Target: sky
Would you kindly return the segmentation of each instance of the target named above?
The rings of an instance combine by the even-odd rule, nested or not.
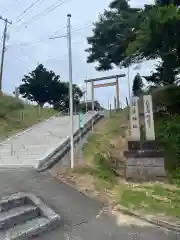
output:
[[[125,73],[126,77],[120,79],[119,83],[120,93],[120,102],[125,104],[125,100],[128,95],[127,69],[120,69],[116,68],[107,72],[99,72],[95,70],[95,64],[86,64],[87,54],[84,50],[88,47],[87,41],[87,37],[92,35],[92,23],[98,21],[98,15],[108,8],[110,0],[93,0],[89,1],[79,0],[18,0],[0,0],[0,15],[12,22],[12,24],[8,24],[8,35],[5,54],[3,78],[3,91],[11,95],[16,87],[20,84],[23,76],[34,69],[38,63],[42,63],[47,69],[52,70],[61,77],[61,80],[68,81],[69,77],[68,64],[68,59],[67,38],[62,36],[66,35],[67,16],[68,12],[72,15],[71,19],[72,35],[72,55],[73,77],[73,83],[79,84],[82,87],[86,78],[93,78],[117,74]],[[113,99],[115,95],[115,86],[95,90],[95,99],[99,101],[106,108],[109,101],[113,103]],[[143,75],[147,75],[153,70],[155,61],[148,61],[139,65],[140,69],[134,69],[136,65],[130,67],[130,76],[131,88],[133,79],[137,72]],[[130,4],[135,7],[141,7],[146,3],[152,3],[154,0],[131,0]],[[2,38],[4,27],[4,21],[0,20],[0,29],[1,49],[2,47]],[[88,85],[88,101],[91,97],[90,88]],[[48,39],[52,36],[60,36],[60,38],[54,39]]]

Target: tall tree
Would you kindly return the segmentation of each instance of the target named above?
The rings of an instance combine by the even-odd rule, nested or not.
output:
[[[156,0],[156,4],[160,4],[165,5],[173,4],[179,6],[180,5],[180,1],[178,0]]]
[[[132,91],[134,96],[140,96],[140,95],[143,91],[143,85],[144,87],[143,82],[143,81],[139,73],[137,73],[137,74],[134,78],[133,82]]]
[[[163,80],[169,84],[173,84],[176,79],[176,74],[178,69],[180,65],[180,43],[179,39],[180,35],[180,30],[178,26],[180,25],[180,9],[171,3],[170,5],[156,5],[144,13],[143,11],[142,14],[144,14],[144,20],[138,29],[136,29],[136,36],[135,40],[130,43],[128,47],[127,54],[130,56],[136,55],[141,59],[154,59],[161,58],[163,65],[163,70],[162,74]]]
[[[156,66],[154,71],[151,72],[151,75],[147,76],[143,76],[149,84],[153,84],[153,85],[158,87],[159,86],[163,87],[177,82],[178,80],[178,76],[177,78],[179,71],[180,70],[174,70],[174,74],[176,75],[175,80],[175,82],[169,82],[169,79],[166,78],[163,73],[164,71],[164,64],[161,62],[159,62]]]
[[[19,86],[20,93],[23,97],[24,98],[28,99],[28,100],[37,102],[38,105],[42,106],[47,102],[49,101],[49,86],[52,82],[53,80],[57,81],[59,80],[59,76],[56,76],[54,72],[50,72],[41,64],[39,64],[36,68],[36,69],[31,72],[27,75],[26,74],[22,80],[23,83]]]
[[[56,108],[60,110],[63,110],[69,108],[69,84],[66,82],[61,82],[60,80],[60,76],[55,74],[53,71],[49,71],[41,64],[39,64],[34,71],[30,72],[29,74],[24,76],[22,80],[23,83],[19,86],[20,94],[25,98],[31,101],[35,101],[39,105],[42,107],[45,103],[48,103],[52,105]],[[74,84],[73,87],[73,100],[74,104],[78,104],[83,94],[76,84]]]
[[[87,38],[88,44],[91,45],[86,51],[90,54],[87,59],[87,63],[98,62],[96,69],[100,71],[112,69],[115,66],[127,66],[129,63],[129,58],[125,55],[125,51],[130,41],[134,40],[134,33],[133,28],[136,26],[137,22],[136,20],[139,9],[135,8],[131,8],[127,0],[113,0],[109,6],[109,10],[105,10],[104,13],[99,16],[99,20],[94,25],[93,32],[93,36]],[[133,55],[134,59],[137,56]],[[130,60],[133,61],[133,59]]]
[[[54,103],[54,107],[58,110],[62,111],[63,110],[68,110],[69,108],[69,84],[67,83],[65,83],[65,91],[61,93],[61,98],[60,96],[59,100]],[[73,84],[73,104],[74,110],[76,109],[80,102],[80,100],[83,95],[83,93],[81,89],[75,84]]]

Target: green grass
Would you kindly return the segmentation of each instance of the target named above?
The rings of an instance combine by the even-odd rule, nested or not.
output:
[[[9,96],[3,95],[4,96],[0,96],[0,140],[3,140],[10,136],[35,124],[55,114],[54,110],[49,108],[41,108],[40,110],[35,106],[28,104],[26,104],[22,101],[18,101],[14,98]]]
[[[89,135],[87,143],[84,146],[84,154],[86,159],[90,158],[91,159],[99,153],[107,154],[111,144],[111,140],[115,141],[121,136],[125,137],[125,128],[124,124],[125,120],[125,114],[126,110],[117,113],[113,113],[111,117],[100,123],[101,125],[98,126],[97,130],[96,130]]]
[[[113,113],[111,117],[101,121],[95,129],[89,136],[86,144],[83,146],[85,162],[85,166],[79,166],[75,168],[75,172],[81,174],[88,174],[94,177],[97,181],[98,186],[102,188],[112,188],[117,182],[117,176],[112,165],[110,160],[113,154],[118,147],[119,149],[118,142],[120,137],[125,136],[125,131],[126,127],[124,125],[124,119],[125,115],[123,110],[122,112]],[[119,151],[118,154],[119,156]]]
[[[143,184],[138,184],[134,186],[126,184],[116,189],[116,198],[118,202],[119,203],[127,208],[135,211],[139,211],[144,213],[163,214],[166,216],[176,217],[180,217],[180,207],[179,203],[180,199],[180,190],[174,186],[170,185],[162,184],[151,184],[147,185]]]
[[[84,154],[86,165],[75,168],[76,173],[86,176],[89,175],[93,176],[95,189],[104,194],[108,194],[108,196],[117,203],[132,210],[148,214],[161,215],[172,217],[180,216],[180,190],[176,184],[171,184],[143,183],[135,184],[129,183],[119,178],[111,165],[111,160],[112,154],[116,151],[120,156],[121,145],[118,141],[121,136],[122,139],[125,135],[125,130],[127,126],[127,117],[125,112],[120,112],[115,114],[110,118],[99,124],[95,130],[89,137],[87,142],[84,147]],[[177,137],[180,132],[180,118],[170,119],[156,119],[156,134],[161,143],[166,149],[167,154],[166,157],[166,162],[176,159],[180,146],[179,142],[180,138]],[[179,178],[180,176],[180,170],[179,172]]]
[[[112,188],[117,182],[117,175],[112,164],[111,159],[116,151],[119,147],[119,139],[125,136],[125,131],[126,127],[124,124],[126,116],[124,111],[120,111],[122,112],[113,113],[111,117],[101,121],[97,127],[89,136],[87,142],[84,146],[84,156],[86,165],[75,168],[75,172],[81,174],[88,174],[92,176],[96,179],[96,183],[98,187],[102,189],[105,188]],[[118,150],[118,157],[120,156]]]

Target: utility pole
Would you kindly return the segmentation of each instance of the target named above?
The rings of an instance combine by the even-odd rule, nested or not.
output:
[[[70,138],[71,156],[71,168],[74,168],[74,131],[73,114],[73,94],[72,77],[72,57],[71,40],[71,14],[68,14],[67,17],[67,31],[68,45],[69,63],[69,100],[70,112],[70,116],[71,134]]]
[[[0,19],[4,21],[5,23],[4,31],[3,36],[3,41],[2,54],[1,59],[0,74],[0,95],[2,92],[2,83],[3,71],[4,61],[5,47],[6,43],[7,31],[7,26],[8,22],[10,24],[12,24],[12,22],[9,22],[7,18],[5,20],[4,18],[0,16]]]

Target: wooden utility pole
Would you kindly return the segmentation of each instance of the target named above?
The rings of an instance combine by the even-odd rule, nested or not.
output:
[[[117,106],[116,101],[116,97],[114,97],[114,108],[116,111],[117,107],[116,104]]]
[[[2,82],[3,72],[4,60],[5,48],[6,44],[7,30],[7,26],[8,22],[10,24],[12,24],[12,22],[9,22],[7,18],[5,20],[4,18],[0,16],[0,19],[4,21],[5,23],[4,31],[3,36],[3,42],[2,53],[1,58],[0,73],[0,95],[2,92]]]

